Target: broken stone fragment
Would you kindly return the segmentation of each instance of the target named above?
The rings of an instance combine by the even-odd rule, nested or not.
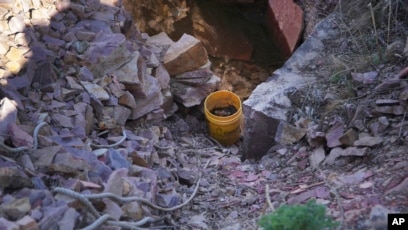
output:
[[[146,97],[135,97],[135,100],[137,107],[136,109],[132,109],[132,112],[129,118],[129,119],[133,120],[137,119],[158,108],[163,104],[163,99],[157,79],[149,75],[148,75],[146,79],[146,91]]]
[[[336,124],[329,129],[326,134],[327,146],[331,148],[339,146],[342,144],[339,140],[339,139],[343,134],[343,123],[341,122]]]
[[[195,183],[196,177],[195,173],[192,171],[187,169],[179,168],[176,173],[177,173],[178,178],[180,179],[180,183],[185,184],[189,186],[193,185]]]
[[[63,100],[64,101],[68,101],[72,99],[77,95],[79,94],[79,91],[78,90],[63,88],[61,88],[61,96]]]
[[[8,220],[3,217],[0,217],[0,227],[1,229],[10,230],[19,230],[20,228],[20,226],[16,223]],[[0,5],[2,4],[1,2]],[[12,2],[14,2],[13,0]]]
[[[116,121],[116,124],[121,126],[125,125],[126,121],[127,121],[131,114],[131,110],[130,109],[123,106],[117,105],[118,106],[110,107],[105,107],[103,113],[103,115],[111,118]]]
[[[103,101],[104,100],[108,100],[110,96],[109,95],[106,90],[105,90],[100,86],[96,84],[90,82],[80,81],[81,85],[85,88],[88,93],[93,96],[99,100]]]
[[[102,203],[103,202],[105,207],[103,212],[107,214],[114,220],[119,220],[123,214],[123,212],[119,205],[113,201],[109,199],[105,198],[107,199],[102,199]]]
[[[162,90],[165,89],[167,89],[169,87],[170,77],[169,73],[163,65],[160,65],[153,69],[153,76],[158,79],[158,81]]]
[[[405,112],[405,106],[401,105],[376,105],[375,108],[376,111],[382,113],[386,114],[403,115]]]
[[[406,195],[404,196],[408,195],[408,177],[403,180],[396,186],[386,191],[386,194],[399,194],[403,196]]]
[[[113,170],[120,169],[128,169],[130,165],[130,163],[127,159],[127,152],[126,154],[122,154],[121,152],[114,149],[110,148],[106,156],[107,158],[107,165],[109,165]]]
[[[175,103],[173,99],[173,95],[171,93],[170,88],[166,88],[168,89],[162,90],[163,102],[161,106],[161,110],[162,108],[166,118],[170,116],[175,113],[178,109],[178,107],[176,103]]]
[[[50,92],[54,92],[54,90],[53,83],[54,83],[58,80],[58,76],[55,72],[53,66],[53,64],[48,61],[44,62],[41,62],[41,63],[37,65],[37,69],[35,70],[34,77],[32,83],[33,88],[35,89],[39,89],[43,91]]]
[[[149,45],[154,45],[159,46],[163,48],[167,48],[175,42],[169,38],[167,34],[168,33],[162,32],[161,33],[151,36],[146,40],[146,44]]]
[[[180,83],[193,86],[198,86],[206,82],[213,76],[213,72],[208,68],[200,68],[195,70],[182,73],[174,76],[174,80]]]
[[[399,87],[401,82],[401,80],[399,79],[385,79],[381,84],[377,85],[374,89],[377,91],[390,90],[388,89]]]
[[[405,87],[401,92],[399,96],[399,100],[405,101],[408,100],[408,87]]]
[[[25,27],[24,16],[22,15],[18,15],[11,17],[9,20],[9,26],[11,33],[24,32]]]
[[[137,108],[136,102],[134,97],[129,91],[125,91],[123,95],[119,97],[119,104],[126,106],[130,108],[135,109]]]
[[[400,101],[399,100],[389,99],[379,99],[375,101],[375,104],[379,106],[394,105],[399,105],[400,103]]]
[[[30,149],[33,145],[33,137],[14,123],[10,123],[8,126],[8,129],[10,137],[12,142],[15,147],[24,147],[22,146],[30,147]]]
[[[368,125],[368,127],[373,135],[376,136],[377,136],[381,133],[382,133],[389,127],[390,123],[387,118],[388,117],[383,116],[381,117],[379,117],[377,121],[370,122]]]
[[[368,136],[364,136],[355,141],[353,145],[359,147],[373,147],[382,143],[383,142],[383,138],[381,137],[375,136],[377,137]]]
[[[39,228],[39,227],[35,219],[34,219],[28,215],[25,215],[25,216],[17,221],[16,224],[18,224],[20,228],[20,230],[38,230]]]
[[[56,154],[61,148],[60,146],[48,146],[50,147],[45,147],[40,149],[34,150],[32,154],[33,160],[33,162],[36,167],[36,168],[40,168],[47,167],[52,164],[54,157]]]
[[[293,144],[299,141],[304,137],[306,133],[306,129],[300,128],[295,127],[287,123],[281,123],[278,128],[276,132],[275,140],[276,142],[284,145]]]
[[[139,84],[144,80],[144,76],[141,74],[144,74],[145,70],[146,69],[140,69],[139,71],[139,66],[144,67],[137,64],[140,57],[140,53],[138,52],[134,52],[131,57],[131,60],[127,62],[122,66],[111,73],[117,78],[119,82],[127,84]]]
[[[313,168],[317,168],[321,162],[325,159],[325,151],[323,147],[324,146],[321,146],[317,148],[313,150],[313,151],[309,156],[309,162],[311,167]]]
[[[147,74],[146,69],[146,63],[142,57],[138,56],[132,59],[129,63],[124,66],[119,70],[114,72],[114,75],[117,76],[118,81],[125,85],[125,89],[129,91],[136,97],[146,97],[147,92],[151,89],[151,83],[158,84],[156,79],[153,80],[151,75]],[[130,69],[126,70],[128,66]],[[129,72],[123,72],[124,70]]]
[[[88,41],[88,42],[92,40],[95,36],[97,34],[91,31],[81,31],[81,30],[76,32],[76,38],[81,41]]]
[[[8,136],[8,126],[11,124],[16,124],[17,116],[17,109],[16,105],[13,101],[6,97],[4,97],[4,98],[0,100],[0,136],[4,136],[2,137]]]
[[[208,62],[208,58],[207,53],[204,47],[200,41],[192,36],[187,34],[183,34],[181,38],[176,42],[171,45],[164,56],[164,64],[168,72],[172,76],[185,72],[194,70],[199,68]]]
[[[340,147],[336,147],[331,150],[329,155],[326,158],[324,162],[324,164],[330,165],[334,164],[336,159],[341,156],[365,156],[367,153],[368,149],[366,148],[348,147],[344,149]]]
[[[11,220],[17,220],[25,216],[31,209],[31,207],[29,197],[24,197],[22,198],[16,199],[12,201],[9,203],[3,203],[0,207],[6,217]]]
[[[130,218],[133,220],[137,221],[142,219],[143,217],[143,211],[141,207],[138,202],[131,202],[122,206],[123,216],[126,217]]]
[[[269,28],[275,36],[273,38],[276,43],[281,45],[281,51],[284,57],[290,57],[292,53],[296,48],[297,44],[301,37],[301,33],[303,29],[303,10],[297,4],[292,1],[277,1],[269,0],[268,3],[267,16],[268,24]]]
[[[213,76],[206,82],[200,85],[196,86],[192,86],[181,83],[177,81],[171,81],[171,91],[175,100],[176,101],[183,104],[186,107],[190,107],[201,104],[201,103],[211,92],[215,91],[220,81],[219,77],[215,75],[211,75]]]
[[[21,169],[17,168],[17,166],[13,166],[9,164],[4,163],[0,163],[0,183],[2,187],[2,188],[9,189],[19,189],[27,187],[32,187],[33,185],[31,180],[30,179]]]
[[[351,73],[352,76],[354,81],[365,84],[369,84],[373,83],[376,78],[378,74],[378,72],[374,71],[370,71],[372,72],[360,73]]]
[[[92,73],[87,67],[84,66],[79,69],[78,77],[80,81],[88,81],[90,82],[94,80],[94,77]]]
[[[157,194],[156,195],[157,204],[162,207],[170,208],[175,206],[179,204],[180,203],[180,199],[179,194],[174,191],[175,190],[171,190],[171,192],[166,194],[159,193]]]
[[[75,127],[73,130],[74,134],[81,138],[85,138],[91,131],[94,123],[93,110],[91,106],[90,105],[83,102],[79,102],[74,105],[74,109],[77,113],[77,115],[72,119],[74,119],[73,124],[74,122]]]
[[[354,142],[358,139],[358,133],[353,129],[348,129],[339,139],[340,143],[343,145],[348,146],[352,146]]]
[[[58,225],[59,229],[64,229],[62,228],[70,229],[74,229],[75,227],[76,220],[79,215],[79,213],[73,208],[69,208],[64,214],[60,221],[59,219]]]
[[[126,45],[127,41],[125,35],[118,33],[105,33],[104,31],[100,31],[95,37],[93,41],[89,43],[89,47],[84,53],[81,57],[84,60],[85,64],[93,74],[95,78],[100,78],[107,74],[112,72],[120,67],[131,59],[131,53]]]
[[[70,153],[64,152],[66,153],[58,153],[56,154],[52,164],[48,168],[53,172],[62,173],[67,173],[75,175],[82,171],[86,169],[91,170],[92,169],[90,165],[85,161],[81,159],[75,157]]]
[[[70,117],[60,114],[59,114],[56,113],[51,115],[52,121],[58,126],[66,128],[73,128],[74,126],[73,127],[72,117]]]

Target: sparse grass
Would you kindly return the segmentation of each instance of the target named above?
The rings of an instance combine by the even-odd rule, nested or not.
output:
[[[259,221],[259,225],[265,230],[284,230],[288,229],[293,230],[313,230],[332,229],[336,228],[339,224],[338,222],[334,221],[332,217],[326,214],[326,209],[325,205],[317,204],[313,199],[305,204],[295,205],[286,205],[282,206],[275,211],[271,214],[263,216]]]

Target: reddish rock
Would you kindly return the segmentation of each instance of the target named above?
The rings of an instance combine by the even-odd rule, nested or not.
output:
[[[306,133],[306,129],[300,128],[295,127],[287,123],[281,123],[278,127],[275,137],[275,141],[281,144],[287,145],[288,144],[292,144],[299,141],[300,140],[304,137]]]
[[[24,147],[22,146],[32,147],[33,145],[33,137],[22,129],[17,125],[15,123],[11,123],[8,127],[9,129],[9,133],[12,142],[15,147]]]
[[[227,57],[235,60],[250,61],[254,50],[254,40],[248,32],[244,28],[248,26],[246,21],[234,19],[224,12],[223,7],[221,7],[217,4],[211,4],[210,1],[205,1],[208,3],[196,3],[196,6],[192,7],[191,12],[191,16],[193,25],[192,34],[197,38],[201,40],[209,55],[221,58]]]
[[[327,146],[331,148],[339,146],[342,144],[339,139],[343,136],[343,123],[341,122],[342,123],[338,123],[329,129],[326,134]]]
[[[192,36],[187,34],[183,34],[183,36],[175,43],[171,45],[164,56],[164,64],[170,75],[172,76],[189,71],[197,69],[204,65],[208,62],[208,58],[207,53],[202,43],[197,39]]]
[[[298,42],[301,37],[301,33],[303,28],[303,12],[301,8],[291,0],[282,0],[278,1],[274,0],[269,0],[267,14],[268,24],[273,36],[273,39],[281,48],[282,55],[285,57],[289,57],[293,52]]]

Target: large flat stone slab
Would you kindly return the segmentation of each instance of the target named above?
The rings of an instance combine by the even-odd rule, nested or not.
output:
[[[313,84],[316,79],[313,75],[301,72],[304,69],[311,64],[315,58],[319,57],[324,47],[323,40],[336,36],[335,25],[333,18],[335,16],[330,16],[316,26],[315,30],[311,35],[295,52],[287,61],[282,68],[275,71],[271,77],[265,82],[257,86],[248,99],[243,102],[244,121],[243,144],[243,159],[258,159],[265,155],[270,148],[277,144],[276,135],[279,129],[287,120],[287,113],[291,107],[291,101],[288,96],[289,94],[306,86],[306,85]]]

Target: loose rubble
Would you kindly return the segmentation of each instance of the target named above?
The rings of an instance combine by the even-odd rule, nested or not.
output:
[[[193,36],[186,34],[179,41],[172,41],[164,32],[150,36],[131,26],[129,14],[115,1],[3,1],[0,5],[0,82],[1,86],[0,119],[0,228],[12,229],[91,228],[113,229],[153,227],[191,229],[254,229],[260,216],[284,204],[296,204],[312,199],[329,207],[329,213],[342,223],[344,228],[382,228],[386,222],[386,212],[407,212],[407,160],[404,147],[407,136],[405,117],[407,96],[407,67],[391,68],[381,72],[374,70],[351,73],[358,99],[367,99],[368,103],[354,104],[349,101],[338,107],[347,116],[329,115],[316,119],[315,103],[327,105],[339,99],[333,90],[326,94],[316,93],[316,98],[308,97],[318,76],[312,75],[324,64],[319,54],[324,51],[324,42],[337,33],[331,15],[317,28],[311,39],[295,52],[294,56],[251,96],[238,68],[228,68],[221,75],[219,66],[212,66],[202,44]],[[206,95],[225,82],[226,76],[245,86],[242,90],[247,119],[243,133],[244,140],[230,147],[221,146],[206,135],[205,122],[199,110],[185,110],[176,114],[177,108],[198,106]],[[255,68],[249,77],[260,83],[267,79],[268,73]],[[241,145],[244,151],[254,151],[257,162],[241,159]],[[389,57],[394,52],[408,50],[387,48]],[[265,95],[275,98],[271,102]],[[311,99],[300,102],[295,99]]]
[[[198,39],[186,34],[175,42],[162,33],[152,37],[140,32],[134,27],[124,28],[131,19],[122,6],[115,2],[107,1],[98,2],[44,1],[7,1],[0,4],[2,32],[0,36],[1,66],[1,80],[0,135],[1,139],[0,178],[2,202],[0,209],[3,217],[0,224],[23,229],[45,229],[61,226],[74,228],[83,227],[104,216],[94,211],[94,220],[76,208],[84,204],[91,212],[96,208],[92,204],[84,202],[84,198],[75,201],[79,193],[108,192],[121,196],[142,196],[148,205],[154,203],[174,210],[182,207],[182,196],[177,192],[157,192],[158,172],[145,168],[160,163],[159,155],[174,154],[174,145],[167,136],[171,133],[163,127],[153,126],[149,129],[124,127],[130,121],[142,122],[146,125],[161,122],[178,110],[174,99],[186,107],[198,105],[211,92],[217,89],[220,78],[213,74],[206,50]],[[154,217],[146,220],[151,211],[137,202],[119,204],[104,198],[98,205],[106,205],[104,212],[114,220],[131,219],[135,221],[144,220],[138,226],[154,221]],[[189,187],[199,183],[191,174],[180,169],[178,176],[188,181]],[[8,190],[24,194],[23,198],[6,195]],[[79,192],[71,196],[64,191]],[[153,205],[153,210],[159,208]]]

